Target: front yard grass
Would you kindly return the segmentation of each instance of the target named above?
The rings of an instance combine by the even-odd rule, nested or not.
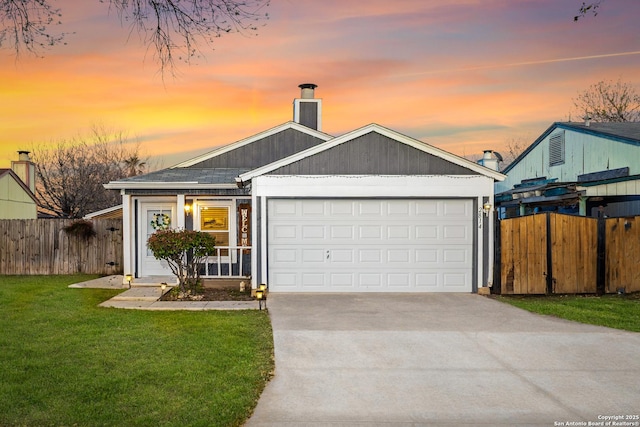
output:
[[[101,308],[96,305],[122,291],[98,289],[68,289],[67,285],[91,279],[97,276],[0,276],[0,426],[158,426],[162,425],[217,426],[240,426],[251,413],[273,370],[273,342],[270,322],[265,311],[167,311],[159,312]]]
[[[497,299],[523,309],[536,313],[554,316],[583,323],[609,327],[631,331],[640,332],[640,293],[633,294],[595,296],[569,295],[537,296],[498,296]]]

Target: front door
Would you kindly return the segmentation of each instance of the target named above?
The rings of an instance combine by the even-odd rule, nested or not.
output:
[[[169,276],[173,274],[170,269],[166,261],[157,260],[154,256],[152,251],[148,247],[147,242],[149,238],[156,230],[172,228],[175,227],[176,211],[176,203],[141,203],[139,232],[138,237],[138,257],[140,264],[139,277],[160,276]]]

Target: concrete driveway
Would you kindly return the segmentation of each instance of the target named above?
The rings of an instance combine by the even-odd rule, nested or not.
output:
[[[640,334],[580,324],[532,314],[481,296],[466,294],[270,294],[268,303],[274,331],[276,369],[275,376],[266,388],[247,426],[327,426],[524,425],[553,426],[612,421],[611,416],[632,416],[640,414]]]

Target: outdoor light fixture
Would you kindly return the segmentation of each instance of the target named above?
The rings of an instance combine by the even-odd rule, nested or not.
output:
[[[486,216],[488,216],[491,210],[492,206],[489,202],[485,202],[483,205],[483,209]]]
[[[133,276],[131,274],[127,274],[125,277],[126,282],[127,281],[129,289],[130,287],[131,289],[131,285],[133,278]]]
[[[161,289],[162,293],[164,293],[166,289],[167,285],[166,283],[161,283]]]
[[[185,204],[184,206],[184,210],[186,215],[189,216],[191,212],[192,206],[188,204]]]
[[[264,301],[265,310],[267,308],[266,304],[267,294],[267,288],[266,284],[260,284],[255,293],[257,299],[259,303],[259,309],[262,310],[262,302]]]

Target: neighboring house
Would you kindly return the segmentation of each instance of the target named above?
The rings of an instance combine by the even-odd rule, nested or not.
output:
[[[496,204],[502,217],[514,217],[536,212],[553,211],[592,217],[602,216],[613,217],[640,215],[640,123],[635,122],[615,123],[590,123],[558,122],[551,126],[511,164],[502,171],[508,176],[504,181],[496,183]]]
[[[108,183],[105,188],[120,190],[123,195],[124,271],[138,277],[170,274],[169,270],[147,250],[146,241],[157,228],[172,227],[208,231],[216,237],[218,253],[203,266],[204,277],[251,277],[252,287],[265,282],[272,292],[473,292],[491,282],[493,260],[492,239],[493,215],[487,215],[492,210],[494,181],[505,179],[502,174],[376,124],[371,124],[338,137],[321,132],[321,100],[314,98],[315,84],[303,84],[301,98],[294,100],[294,120],[164,170]]]
[[[34,194],[35,188],[35,166],[30,160],[28,151],[19,151],[19,161],[12,161],[12,169],[0,169],[0,219],[37,219],[37,201]]]

